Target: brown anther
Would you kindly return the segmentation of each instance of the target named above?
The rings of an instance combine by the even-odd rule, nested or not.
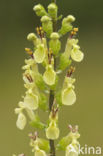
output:
[[[37,33],[41,39],[44,37],[44,32],[42,28],[43,27],[37,27],[36,29]]]
[[[74,28],[73,30],[74,32],[78,32],[80,30],[78,28]]]
[[[70,34],[70,38],[71,38],[75,35],[77,34],[78,30],[78,28],[73,28],[73,29]]]
[[[25,50],[27,53],[28,54],[33,58],[33,51],[29,48],[25,48]]]
[[[48,54],[48,58],[49,64],[51,64],[52,56],[53,58],[53,53],[51,49],[50,48]]]
[[[79,132],[78,131],[78,126],[77,125],[72,127],[72,125],[68,125],[69,130],[73,133]]]
[[[38,136],[38,133],[36,131],[33,135],[33,133],[29,133],[29,136],[32,140],[36,140]]]
[[[71,66],[67,73],[67,77],[71,77],[71,76],[75,71],[75,67],[73,67]]]
[[[55,117],[58,112],[58,107],[56,105],[56,108],[54,107],[56,103],[56,99],[55,98],[53,103],[52,110],[52,118],[56,118]]]
[[[33,80],[31,76],[32,75],[26,74],[25,75],[26,77],[29,81],[31,84],[33,81]]]

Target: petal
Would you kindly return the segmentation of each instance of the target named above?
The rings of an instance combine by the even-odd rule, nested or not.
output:
[[[78,151],[76,147],[71,144],[67,146],[66,151],[66,156],[78,156]]]
[[[42,63],[44,60],[45,56],[45,52],[44,45],[42,44],[40,44],[34,54],[35,61],[38,63]]]
[[[36,110],[38,107],[38,96],[36,95],[30,95],[28,93],[24,99],[24,103],[25,107],[31,110]]]
[[[37,151],[36,149],[35,156],[46,156],[46,155],[45,151],[38,149]]]
[[[22,113],[21,112],[18,116],[17,123],[16,121],[16,126],[21,130],[23,130],[26,124],[26,118],[24,114]]]
[[[54,125],[50,124],[48,128],[46,130],[46,137],[49,139],[55,140],[56,139],[59,137],[59,129],[56,125],[55,123],[55,125],[53,124]]]
[[[74,61],[79,62],[81,62],[83,60],[84,56],[84,54],[79,50],[76,51],[72,50],[71,53],[71,57]]]
[[[68,88],[62,91],[62,103],[65,105],[71,105],[75,103],[76,99],[76,95],[73,89],[72,88]]]
[[[43,78],[46,84],[51,85],[55,84],[56,74],[52,67],[53,66],[48,66],[43,76]]]

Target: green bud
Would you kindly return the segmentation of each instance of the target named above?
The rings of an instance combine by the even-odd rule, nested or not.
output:
[[[35,5],[33,9],[36,13],[37,16],[42,16],[47,15],[47,13],[43,6],[40,4],[36,5]]]
[[[28,33],[27,40],[32,41],[36,48],[39,43],[40,45],[40,40],[34,33],[30,33],[29,35]]]
[[[75,21],[75,18],[71,15],[67,16],[67,17],[63,19],[62,24],[62,26],[60,30],[59,29],[59,33],[62,35],[64,35],[68,32],[71,31],[73,27],[72,27],[71,23]]]
[[[75,21],[75,17],[71,15],[69,15],[67,16],[68,22],[70,22],[71,23]]]
[[[50,37],[51,39],[49,43],[49,46],[52,50],[54,55],[56,56],[60,50],[61,48],[61,42],[59,40],[59,34],[55,32],[53,32]]]
[[[57,17],[57,13],[58,9],[57,5],[54,3],[50,3],[52,4],[49,4],[48,8],[48,12],[50,16],[54,19]]]
[[[53,24],[50,17],[46,16],[43,16],[41,19],[43,29],[47,34],[48,38],[50,35],[53,31]]]
[[[28,33],[27,40],[32,41],[36,40],[37,38],[37,37],[34,33],[30,33],[29,35]]]

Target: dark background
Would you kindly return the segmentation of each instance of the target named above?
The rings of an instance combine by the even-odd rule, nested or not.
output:
[[[67,127],[68,123],[73,124],[79,124],[79,130],[81,135],[80,142],[82,146],[86,144],[89,146],[103,146],[103,0],[56,0],[59,7],[59,14],[63,14],[65,16],[69,14],[73,14],[76,18],[75,25],[79,27],[79,32],[78,37],[80,41],[81,48],[85,55],[85,58],[83,62],[76,65],[76,71],[75,75],[76,79],[76,86],[77,100],[76,104],[71,107],[64,107],[62,112],[60,115],[60,120],[59,124],[61,128],[61,135],[66,135],[68,132]],[[26,153],[26,156],[32,156],[31,147],[29,147],[29,142],[28,133],[33,130],[28,127],[22,132],[17,129],[15,125],[16,120],[16,116],[14,113],[14,109],[17,105],[20,100],[22,95],[24,94],[24,90],[22,78],[22,72],[21,67],[24,63],[24,60],[26,57],[24,50],[25,47],[29,47],[31,46],[26,39],[27,34],[30,32],[34,32],[36,26],[39,26],[39,18],[35,14],[32,9],[35,4],[40,3],[44,4],[45,7],[49,4],[50,0],[8,0],[1,0],[0,3],[0,156],[11,156],[13,152],[18,154],[23,152]],[[65,45],[66,39],[65,37],[63,44]],[[60,154],[58,155],[64,155],[64,153]]]

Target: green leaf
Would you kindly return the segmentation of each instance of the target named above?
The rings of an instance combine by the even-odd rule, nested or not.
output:
[[[45,139],[38,138],[38,144],[39,148],[47,152],[51,151],[50,150],[49,141]]]
[[[30,124],[32,127],[37,128],[42,130],[46,128],[46,125],[39,120],[41,119],[37,116],[36,116],[34,121],[31,121]]]
[[[59,143],[57,145],[57,150],[61,150],[65,151],[67,146],[71,143],[72,140],[70,136],[68,135],[64,137],[59,141]]]

